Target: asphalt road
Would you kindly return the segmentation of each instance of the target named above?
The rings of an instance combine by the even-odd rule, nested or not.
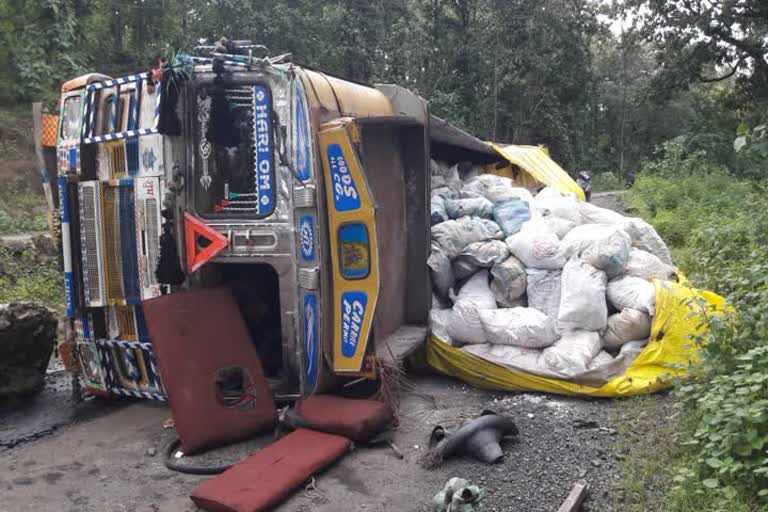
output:
[[[429,511],[431,498],[451,476],[460,476],[485,488],[484,511],[556,511],[575,481],[584,477],[593,486],[585,510],[616,510],[612,490],[620,477],[613,450],[617,434],[612,422],[611,410],[622,402],[607,400],[573,399],[529,393],[513,394],[482,391],[441,376],[411,377],[411,390],[404,393],[400,411],[400,425],[393,438],[406,457],[398,460],[389,448],[359,447],[329,469],[315,477],[313,488],[301,489],[277,510],[282,511]],[[103,512],[190,511],[197,510],[187,496],[204,477],[176,473],[164,468],[160,448],[175,432],[162,426],[171,413],[164,404],[149,402],[88,402],[79,405],[69,402],[70,416],[67,422],[55,421],[55,428],[39,427],[37,435],[25,435],[0,450],[0,511]],[[520,430],[519,439],[504,443],[505,458],[501,463],[489,466],[469,459],[449,459],[438,469],[427,471],[418,462],[426,448],[428,434],[437,423],[451,430],[487,408],[513,416]],[[264,440],[254,440],[203,455],[204,462],[238,461],[257,449]],[[23,411],[4,417],[4,433],[8,433],[8,423],[23,422]],[[43,394],[43,401],[34,407],[51,406]]]

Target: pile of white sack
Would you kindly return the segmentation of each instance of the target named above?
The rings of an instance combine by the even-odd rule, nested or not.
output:
[[[441,339],[479,357],[527,373],[598,385],[624,372],[648,342],[655,309],[655,289],[651,279],[671,280],[675,273],[668,248],[651,225],[638,218],[630,218],[545,188],[534,197],[527,189],[515,187],[509,178],[472,172],[460,178],[457,167],[432,161],[431,234],[431,254],[428,261],[433,287],[432,332]]]

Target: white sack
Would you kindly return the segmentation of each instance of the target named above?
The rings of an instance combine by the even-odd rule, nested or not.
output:
[[[605,298],[607,278],[604,272],[597,269],[584,261],[574,258],[567,262],[562,273],[560,302],[557,320],[557,326],[559,330],[580,330],[597,331],[605,328],[607,323],[607,304]]]
[[[648,313],[634,309],[627,308],[616,314],[610,316],[608,319],[607,327],[602,334],[604,346],[609,349],[618,349],[626,343],[633,340],[641,340],[649,338],[651,330],[652,319]]]
[[[562,240],[567,234],[575,228],[578,224],[569,220],[551,215],[548,215],[540,219],[548,228],[548,229],[556,234],[558,238]]]
[[[558,316],[559,305],[561,297],[561,270],[551,271],[532,269],[527,269],[527,287],[528,307],[537,309],[555,320]]]
[[[525,267],[520,260],[513,256],[510,256],[502,262],[494,265],[491,270],[492,279],[491,288],[497,302],[510,308],[514,300],[518,299],[526,293],[527,283],[527,276]]]
[[[475,216],[489,219],[493,217],[494,205],[487,198],[482,197],[451,199],[445,199],[445,209],[449,218],[454,219],[467,216]]]
[[[541,359],[542,351],[538,349],[531,349],[507,345],[478,344],[465,346],[461,350],[491,362],[533,374],[542,373],[545,368]]]
[[[448,216],[445,205],[445,200],[442,196],[438,195],[433,195],[431,198],[431,225],[435,225],[448,220]]]
[[[578,203],[572,198],[560,196],[556,198],[542,197],[540,192],[536,197],[532,206],[537,211],[544,217],[551,216],[571,221],[576,225],[581,224],[582,220],[579,210]]]
[[[493,295],[489,288],[488,279],[488,270],[481,270],[469,279],[461,289],[453,307],[453,314],[448,325],[448,334],[453,340],[463,343],[485,343],[485,334],[479,316],[481,310],[496,309],[496,303]]]
[[[475,165],[465,170],[461,173],[461,179],[465,182],[470,180],[484,173],[484,167],[479,165]]]
[[[476,242],[465,247],[458,257],[463,258],[479,267],[491,267],[506,260],[510,254],[508,248],[504,242],[500,240],[492,240],[488,241]]]
[[[647,339],[643,340],[636,340],[625,343],[621,348],[618,355],[615,359],[623,358],[628,359],[630,363],[640,354],[648,343]],[[630,365],[628,363],[627,367]]]
[[[599,368],[605,365],[612,363],[614,359],[609,353],[602,349],[598,354],[593,360],[589,362],[588,367],[587,365],[588,370],[592,370],[596,368]]]
[[[655,314],[655,288],[652,283],[644,279],[632,276],[626,276],[609,282],[607,288],[607,297],[609,302],[619,311],[629,308],[646,312],[652,316]]]
[[[457,220],[451,220],[432,226],[431,231],[432,240],[442,247],[445,255],[452,259],[459,255],[463,248],[472,243],[485,240],[498,239],[503,239],[503,233],[497,224],[493,221],[476,217],[463,217]]]
[[[486,335],[487,341],[492,344],[509,345],[528,348],[543,348],[552,345],[557,338],[553,320],[537,310],[529,308],[503,308],[505,309],[479,310],[480,320]]]
[[[457,191],[460,189],[462,184],[458,172],[458,165],[450,166],[442,162],[431,159],[430,162],[430,173],[432,177],[440,176],[442,179],[437,178],[437,182],[442,181],[451,189]]]
[[[430,185],[430,190],[433,190],[444,187],[446,186],[446,182],[444,176],[440,175],[433,175],[431,176]]]
[[[581,255],[589,246],[598,241],[609,237],[618,231],[622,231],[620,227],[614,225],[604,224],[586,224],[577,226],[565,235],[561,243],[561,250],[564,257],[568,258]]]
[[[433,243],[431,245],[432,251],[428,259],[427,264],[430,269],[430,273],[433,289],[440,297],[447,297],[455,282],[455,278],[453,273],[450,259],[447,257],[442,248]]]
[[[507,245],[512,253],[529,268],[548,270],[561,269],[566,262],[560,250],[560,241],[555,233],[549,230],[546,225],[538,221],[528,221],[519,232],[506,239]]]
[[[459,192],[458,192],[447,187],[441,187],[436,189],[432,189],[431,193],[433,197],[438,196],[446,199],[450,198],[454,199],[459,197]]]
[[[546,186],[539,191],[535,196],[535,200],[558,199],[567,197],[558,190],[550,186]]]
[[[473,199],[480,198],[485,199],[485,196],[481,194],[476,192],[463,189],[459,191],[457,198],[462,199]]]
[[[634,248],[630,252],[629,257],[624,269],[626,275],[638,277],[648,280],[655,279],[668,280],[675,272],[675,268],[663,262],[655,255],[640,249]]]
[[[430,329],[433,334],[442,340],[450,344],[453,343],[448,333],[448,326],[454,314],[453,309],[432,309],[430,312]]]
[[[520,307],[527,308],[528,306],[527,297],[524,295],[516,299],[510,300],[506,298],[498,283],[492,280],[490,286],[492,292],[499,308],[511,308]]]
[[[588,202],[579,202],[578,207],[582,224],[619,224],[623,222],[625,218],[624,216],[614,211],[604,208],[602,208]]]
[[[533,202],[533,197],[527,189],[514,186],[513,182],[510,178],[487,174],[483,174],[464,182],[464,190],[479,193],[494,203],[517,198],[521,199],[529,204]]]
[[[587,370],[588,365],[597,355],[601,349],[599,333],[590,331],[571,331],[563,334],[562,338],[553,345],[544,350],[543,357],[544,362],[549,369],[558,373],[565,377],[571,377]]]
[[[456,281],[461,281],[475,274],[480,268],[480,267],[465,257],[459,256],[453,260],[451,265],[453,274],[454,274]]]
[[[449,309],[452,307],[452,303],[448,300],[440,297],[433,292],[432,295],[432,304],[431,309],[435,309],[442,310]]]
[[[616,230],[610,234],[593,242],[581,252],[580,257],[585,261],[594,267],[605,272],[609,278],[617,277],[622,273],[628,261],[631,247],[631,241],[629,235],[622,230]]]
[[[619,353],[615,358],[611,358],[605,351],[601,351],[588,365],[588,371],[574,377],[572,381],[577,383],[594,387],[600,387],[612,379],[624,374],[632,363],[642,351],[647,342],[645,341],[630,341],[623,345]]]
[[[631,237],[633,246],[637,248],[648,252],[658,257],[664,264],[673,265],[670,252],[663,240],[652,226],[642,219],[636,218],[623,218],[622,227]]]

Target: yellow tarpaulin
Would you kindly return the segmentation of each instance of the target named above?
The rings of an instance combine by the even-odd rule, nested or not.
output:
[[[504,146],[491,144],[493,148],[497,151],[507,160],[521,169],[542,184],[556,189],[564,193],[574,193],[579,201],[585,200],[584,192],[568,173],[547,155],[543,148],[536,146],[510,145]]]
[[[650,342],[622,375],[614,378],[601,387],[593,387],[556,379],[528,374],[489,362],[452,346],[433,336],[427,344],[427,359],[429,364],[438,371],[458,378],[478,387],[509,391],[540,391],[565,395],[603,397],[627,396],[654,392],[670,386],[672,378],[684,374],[685,368],[696,356],[693,338],[705,330],[701,307],[723,310],[725,299],[711,292],[695,290],[682,284],[656,281],[656,312],[652,326]]]

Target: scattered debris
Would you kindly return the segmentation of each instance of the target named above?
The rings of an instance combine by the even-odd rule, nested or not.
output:
[[[599,424],[593,420],[586,420],[582,418],[575,418],[572,423],[574,428],[591,429],[598,428]]]
[[[581,504],[586,497],[589,490],[589,484],[583,480],[579,480],[574,486],[566,499],[557,511],[560,512],[574,512],[580,509]]]
[[[389,446],[392,450],[397,458],[403,460],[404,456],[402,452],[393,441],[393,431],[388,431],[380,434],[368,441],[368,445],[375,446],[381,444],[385,444]]]
[[[433,512],[473,512],[483,497],[483,490],[476,485],[470,485],[468,481],[457,477],[452,477],[445,485],[442,491],[438,492],[433,498]]]

